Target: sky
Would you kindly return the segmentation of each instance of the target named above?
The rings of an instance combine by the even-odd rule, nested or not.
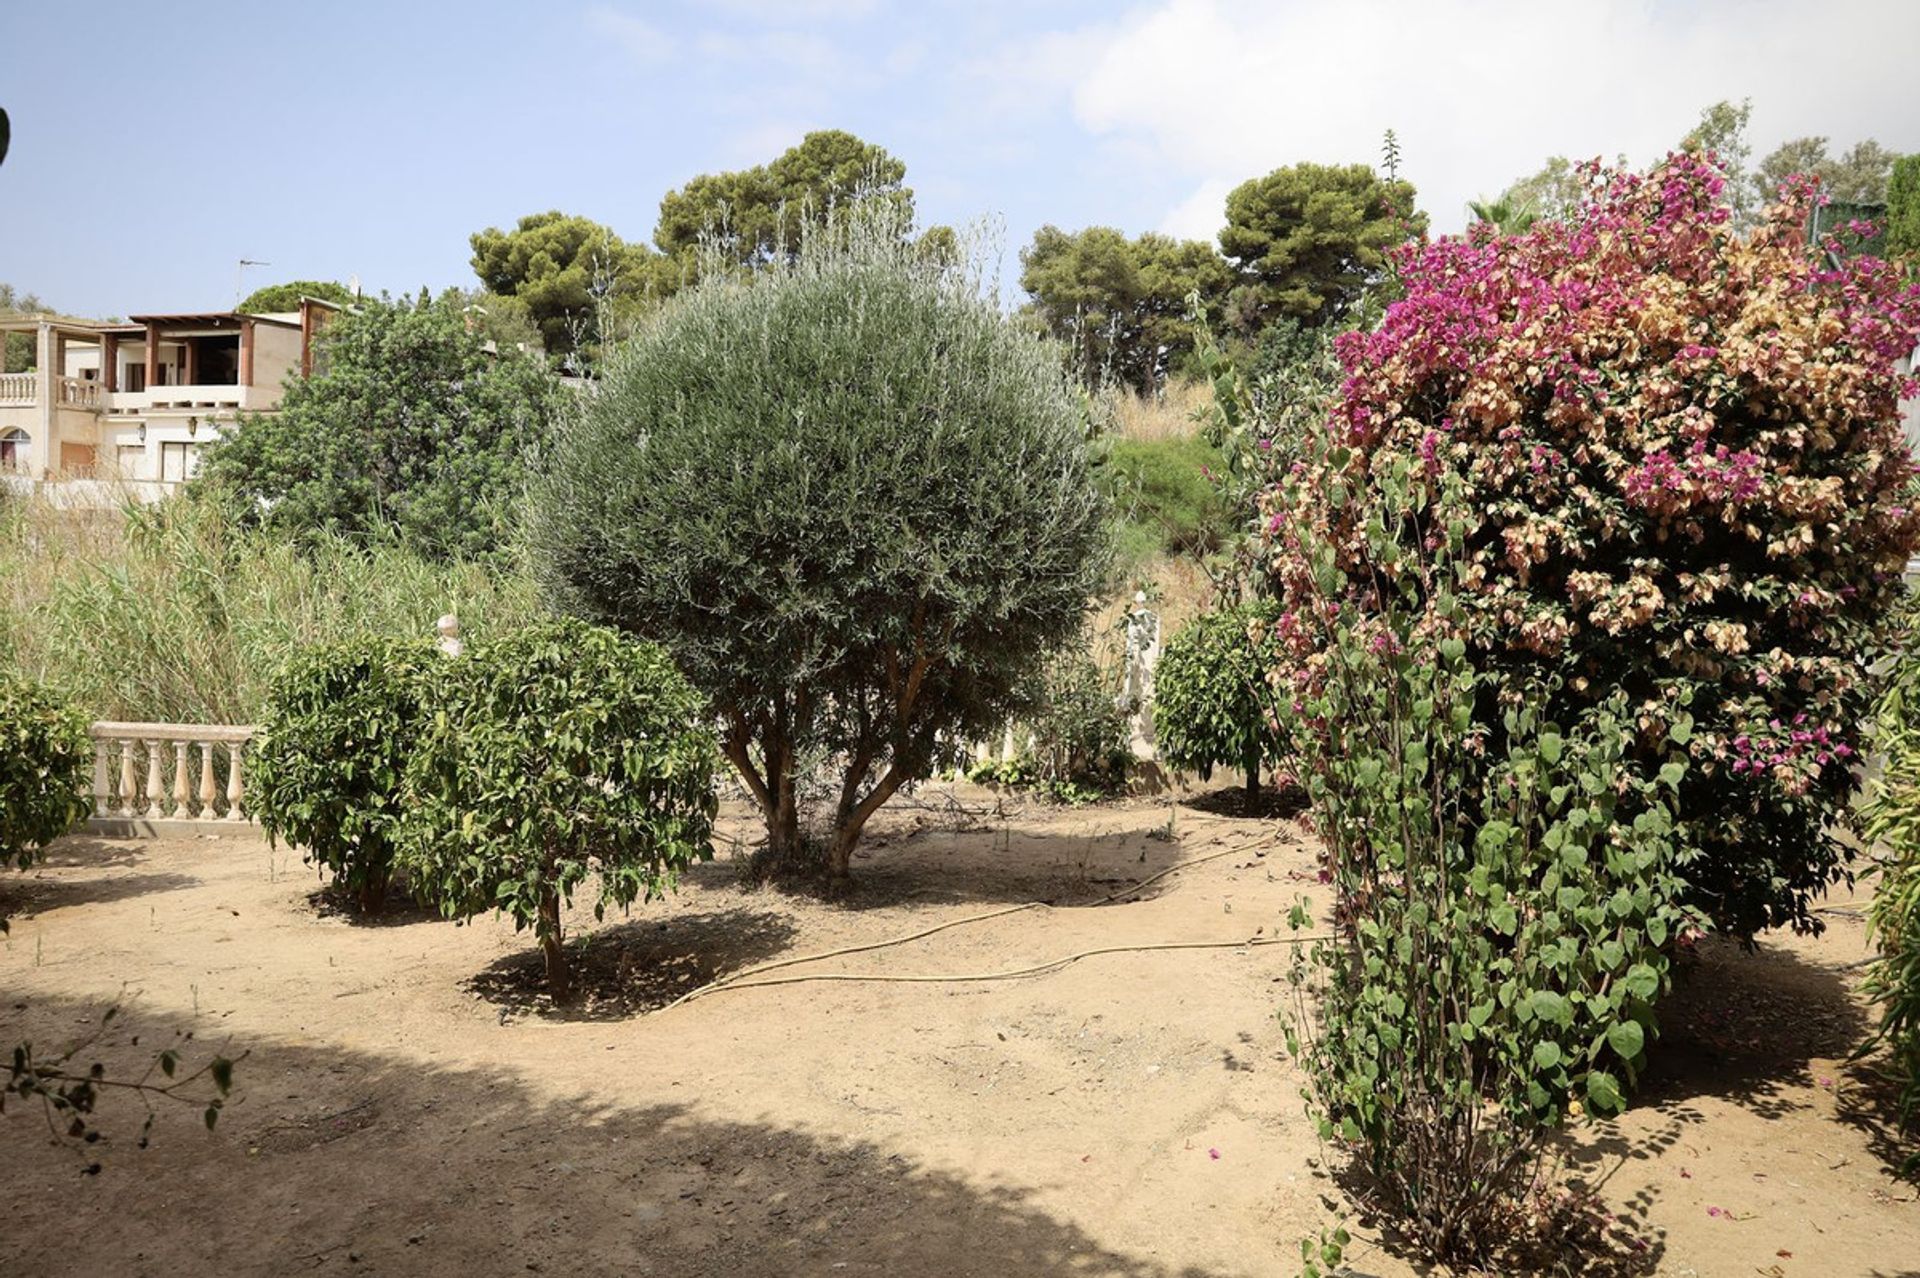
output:
[[[0,279],[67,313],[98,316],[224,308],[258,285],[298,278],[357,280],[370,293],[473,285],[468,235],[549,208],[592,217],[631,241],[651,238],[661,194],[699,173],[764,163],[813,128],[846,128],[903,159],[923,222],[996,227],[1010,293],[1020,248],[1041,224],[1211,237],[1233,185],[1294,161],[1376,162],[1389,127],[1437,232],[1461,227],[1466,200],[1493,195],[1555,154],[1649,162],[1679,141],[1707,103],[1751,97],[1754,159],[1791,136],[1826,134],[1840,150],[1868,136],[1899,152],[1920,150],[1920,0],[1417,0],[1138,0],[963,0],[598,0],[533,3],[324,0],[166,5],[99,0],[82,8],[5,0],[0,15],[0,103],[12,116],[13,148],[0,170]]]

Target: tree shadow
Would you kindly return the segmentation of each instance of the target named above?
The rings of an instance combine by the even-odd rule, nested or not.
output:
[[[74,1159],[25,1111],[0,1117],[0,1134],[15,1142],[0,1199],[0,1271],[47,1276],[146,1272],[656,1275],[689,1278],[817,1274],[948,1276],[1038,1274],[1120,1278],[1218,1278],[1120,1251],[1038,1207],[1030,1187],[973,1181],[872,1142],[760,1120],[717,1119],[680,1100],[628,1106],[579,1095],[557,1097],[504,1067],[448,1067],[369,1054],[256,1042],[236,1071],[237,1092],[210,1136],[192,1110],[163,1109],[148,1150],[133,1147],[143,1111],[124,1097],[99,1117],[109,1135],[100,1176],[80,1179]],[[116,1074],[140,1068],[142,1052],[121,1040],[101,1045]],[[79,1007],[36,1004],[36,1013],[71,1018]],[[618,1051],[605,1057],[609,1075],[621,1070]]]
[[[1665,1108],[1698,1097],[1715,1097],[1735,1103],[1764,1119],[1777,1119],[1810,1106],[1791,1095],[1793,1087],[1809,1083],[1812,1061],[1845,1059],[1866,1038],[1867,1020],[1841,968],[1810,963],[1784,946],[1763,941],[1749,952],[1727,938],[1704,938],[1691,956],[1676,965],[1673,988],[1658,1007],[1660,1035],[1639,1088],[1640,1101]]]
[[[34,871],[0,877],[0,918],[18,920],[74,906],[115,902],[149,894],[176,890],[196,885],[200,881],[192,876],[169,872],[122,874],[91,878],[43,877]]]
[[[100,869],[136,865],[149,859],[146,844],[151,840],[131,839],[108,839],[82,834],[63,836],[47,846],[36,860],[36,866],[66,869]]]
[[[1058,906],[1089,905],[1126,889],[1198,854],[1155,826],[1075,835],[1006,818],[989,827],[953,829],[911,819],[880,824],[879,819],[854,852],[849,881],[834,882],[822,867],[802,866],[756,877],[753,855],[759,843],[747,840],[723,842],[716,860],[691,867],[681,875],[688,883],[717,888],[739,885],[806,900],[823,901],[854,912],[925,903],[1019,904],[1037,900]],[[1148,900],[1174,886],[1162,878],[1127,900]]]
[[[557,1007],[546,992],[543,956],[533,944],[497,960],[467,982],[467,989],[508,1013],[566,1020],[619,1020],[652,1011],[717,978],[783,953],[795,934],[795,926],[782,915],[742,907],[676,914],[666,919],[633,920],[575,937],[567,945],[575,989],[574,1002]]]
[[[1228,786],[1184,798],[1182,806],[1212,815],[1236,819],[1263,820],[1278,820],[1295,818],[1308,808],[1308,799],[1304,790],[1296,783],[1284,787],[1264,786],[1250,797],[1243,786]]]
[[[1870,1056],[1863,1060],[1848,1062],[1843,1068],[1844,1084],[1836,1089],[1836,1118],[1866,1136],[1870,1154],[1897,1175],[1913,1160],[1920,1160],[1920,1130],[1903,1124],[1900,1109],[1901,1082],[1884,1070],[1881,1057]],[[1914,1171],[1905,1172],[1911,1177],[1920,1167],[1917,1163]]]
[[[353,892],[337,880],[329,882],[307,894],[307,902],[317,918],[338,920],[350,926],[372,928],[403,927],[422,923],[446,921],[437,909],[415,899],[406,886],[404,878],[397,878],[390,886],[381,910],[373,912],[363,910]]]

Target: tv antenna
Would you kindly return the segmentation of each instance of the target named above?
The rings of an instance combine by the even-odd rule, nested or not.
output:
[[[243,279],[245,269],[258,266],[270,266],[270,262],[259,260],[248,259],[244,257],[238,260],[236,272],[236,286],[234,300],[236,308],[243,298]]]

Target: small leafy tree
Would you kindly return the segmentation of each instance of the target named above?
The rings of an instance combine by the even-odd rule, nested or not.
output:
[[[379,912],[387,895],[401,823],[403,778],[419,726],[426,677],[442,656],[431,643],[368,638],[306,648],[295,655],[274,681],[253,755],[252,809],[270,840],[285,839],[347,886],[364,912]]]
[[[530,448],[542,440],[571,406],[570,395],[540,359],[509,350],[490,353],[455,299],[367,301],[335,318],[325,330],[313,377],[292,379],[277,413],[243,415],[236,429],[209,448],[198,483],[239,495],[252,519],[304,537],[329,532],[365,537],[396,528],[417,548],[447,558],[496,552],[511,535]]]
[[[795,261],[776,260],[750,282],[716,276],[677,298],[619,355],[579,423],[561,432],[530,498],[533,567],[566,608],[668,646],[722,721],[723,747],[766,817],[771,861],[788,862],[801,850],[800,792],[811,759],[842,759],[826,861],[843,878],[864,824],[903,784],[930,775],[947,742],[977,739],[1017,713],[1039,663],[1078,633],[1107,561],[1106,509],[1091,479],[1079,405],[1054,350],[1010,324],[972,275],[916,252],[887,200],[811,233]]]
[[[1286,746],[1266,680],[1279,660],[1271,630],[1278,611],[1270,602],[1255,602],[1202,614],[1170,639],[1155,671],[1154,728],[1159,755],[1174,768],[1197,771],[1205,780],[1216,765],[1243,769],[1247,794],[1258,795],[1263,766],[1281,762]]]
[[[46,844],[68,832],[91,813],[90,773],[93,755],[86,717],[40,686],[0,668],[0,865],[12,865],[24,870],[33,864]],[[6,918],[0,914],[0,931],[6,931]]]
[[[702,700],[660,649],[576,620],[538,625],[482,645],[439,666],[431,694],[433,708],[408,773],[400,858],[418,893],[455,919],[497,909],[512,916],[517,930],[531,927],[544,953],[547,986],[556,1003],[571,994],[560,911],[591,873],[596,874],[595,915],[664,893],[689,863],[710,857],[716,753],[711,732],[701,723]]]

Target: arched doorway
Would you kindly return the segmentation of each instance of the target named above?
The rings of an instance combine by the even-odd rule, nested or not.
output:
[[[24,471],[28,464],[28,454],[31,438],[24,430],[14,428],[0,432],[0,471]]]

